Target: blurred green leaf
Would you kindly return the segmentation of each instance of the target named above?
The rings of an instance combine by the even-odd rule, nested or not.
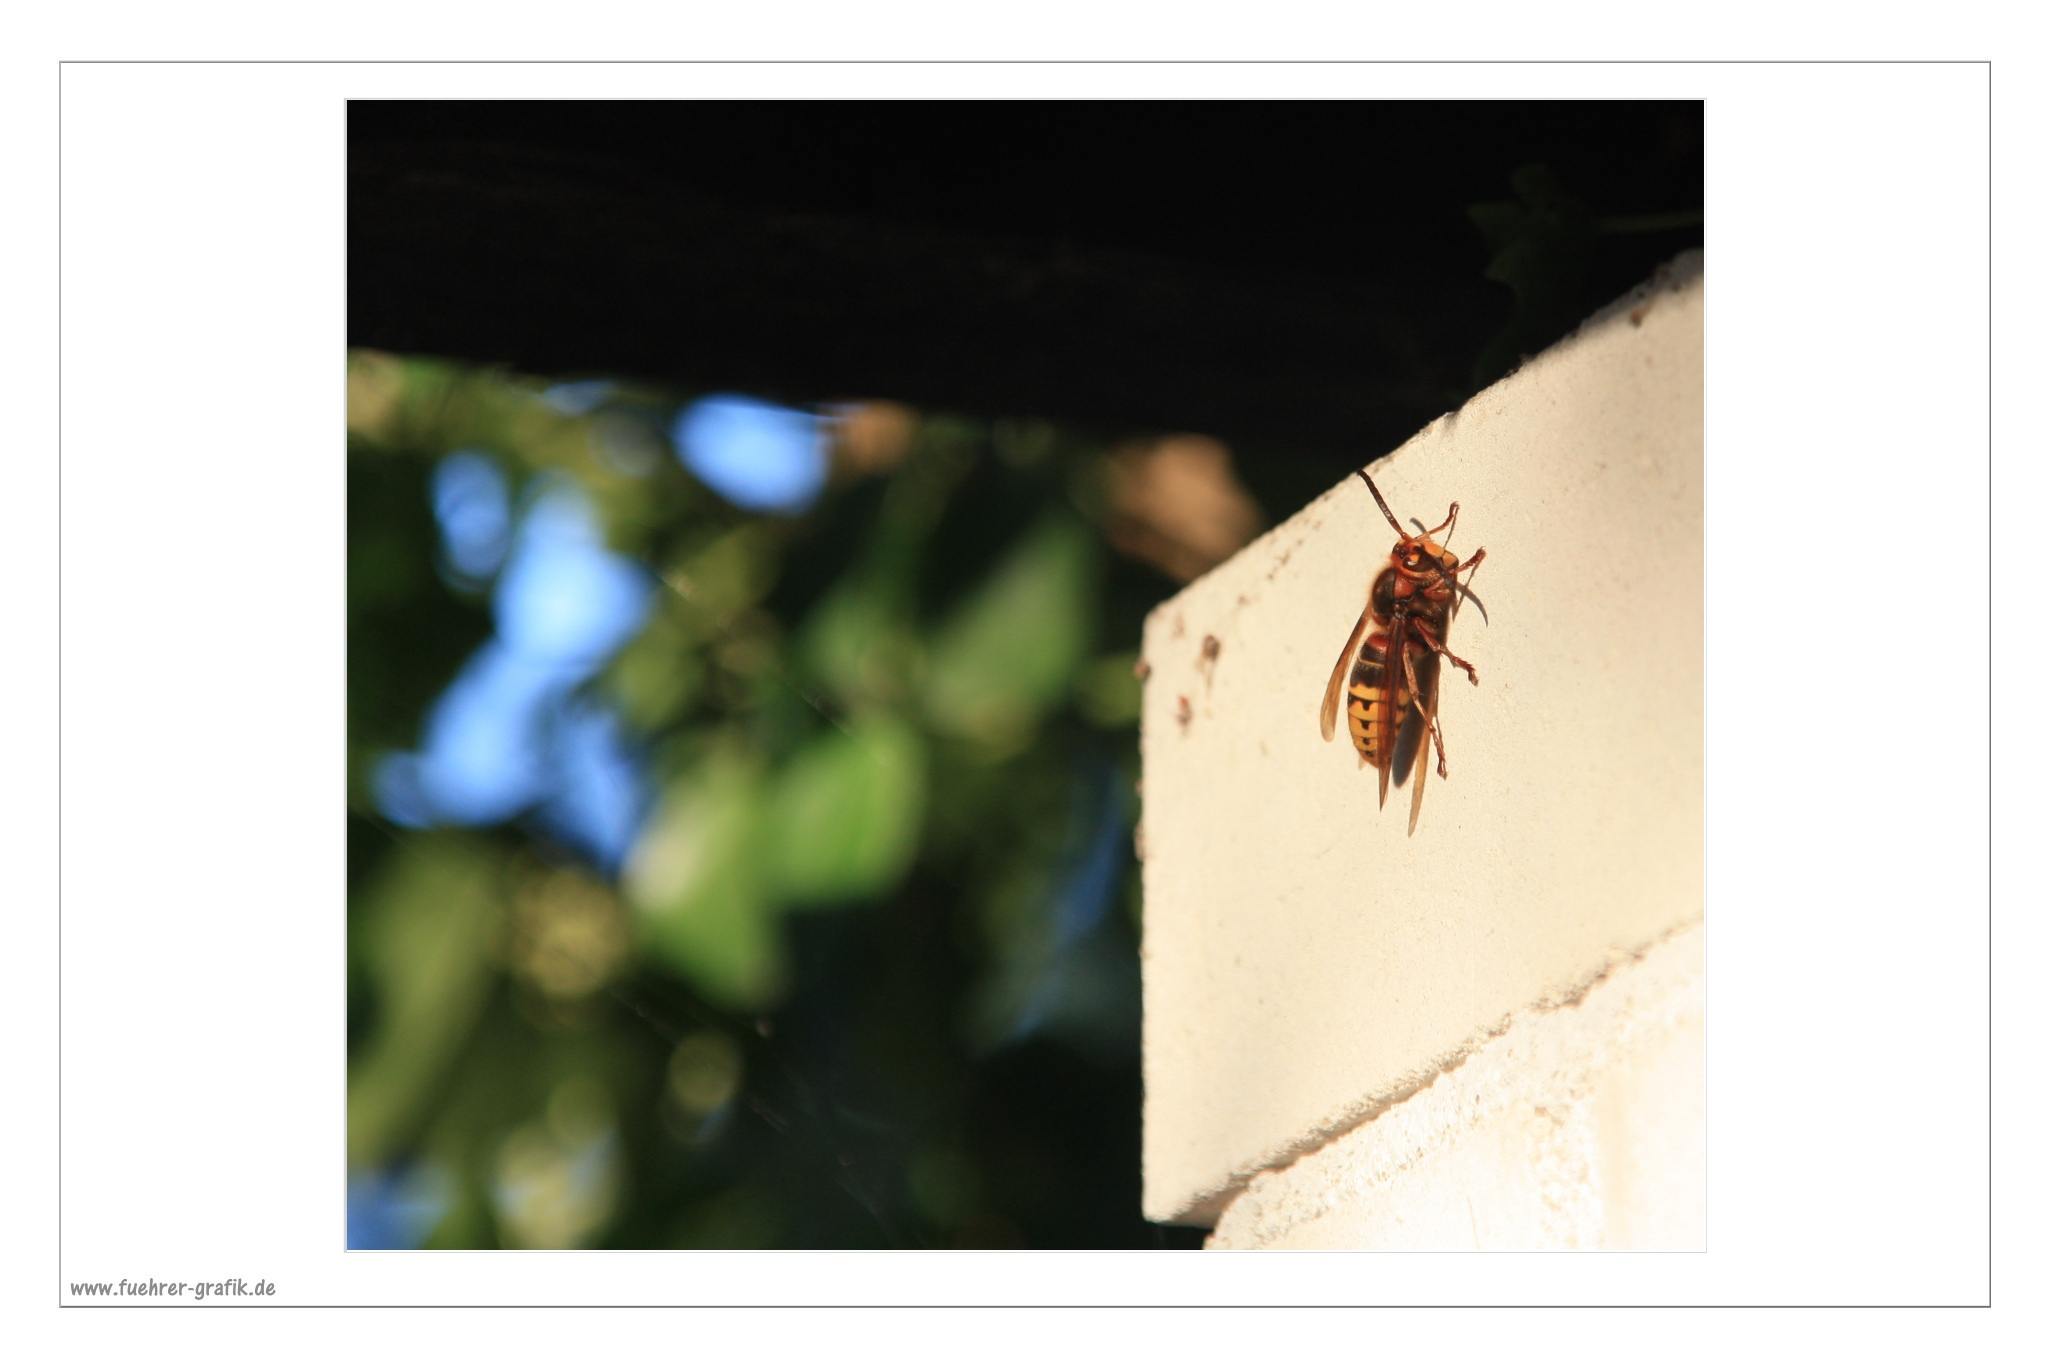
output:
[[[689,548],[662,577],[666,584],[709,633],[714,633],[741,611],[757,604],[773,585],[777,568],[777,541],[772,529],[760,523],[744,523],[722,530]]]
[[[1110,729],[1134,726],[1138,719],[1142,701],[1142,686],[1135,673],[1137,651],[1125,651],[1099,657],[1089,663],[1076,684],[1076,707],[1091,723]]]
[[[660,608],[611,666],[609,692],[628,721],[643,732],[660,731],[686,713],[704,689],[706,671],[700,641],[684,626],[677,611]]]
[[[785,970],[760,855],[765,785],[757,767],[744,757],[714,752],[699,769],[669,790],[643,835],[624,874],[624,891],[637,912],[637,924],[651,955],[716,1003],[737,1010],[755,1010],[772,1002],[783,989]]]
[[[901,695],[913,650],[902,593],[889,587],[882,574],[857,574],[832,589],[806,619],[798,648],[805,672],[846,705],[889,701]]]
[[[923,699],[935,725],[946,732],[998,741],[1028,730],[1041,712],[1064,696],[1087,649],[1093,626],[1097,571],[1096,550],[1084,528],[1070,516],[1056,513],[1039,524],[936,632],[930,650]]]
[[[500,916],[497,864],[487,847],[460,835],[427,833],[410,839],[364,896],[351,925],[351,952],[360,955],[377,984],[376,1025],[352,1061],[349,1090],[349,1146],[352,1165],[379,1166],[408,1135],[407,1125],[427,1109],[448,1065],[482,1012],[495,971],[492,950]]]
[[[829,904],[871,896],[888,890],[900,880],[916,851],[923,821],[926,788],[925,755],[918,734],[899,719],[877,716],[856,721],[849,731],[826,731],[800,751],[779,779],[771,801],[767,850],[774,887],[783,900],[796,905]]]

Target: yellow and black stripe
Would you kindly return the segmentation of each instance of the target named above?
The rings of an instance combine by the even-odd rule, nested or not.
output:
[[[1364,764],[1377,768],[1384,764],[1391,747],[1388,737],[1392,732],[1396,712],[1391,710],[1385,680],[1385,636],[1376,634],[1363,644],[1353,665],[1349,681],[1347,711],[1351,736]]]

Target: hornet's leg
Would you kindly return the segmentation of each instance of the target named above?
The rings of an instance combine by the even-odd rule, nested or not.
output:
[[[1434,715],[1424,710],[1424,715],[1429,727],[1428,739],[1434,742],[1438,760],[1437,767],[1440,777],[1448,778],[1447,765],[1439,723]],[[1413,665],[1413,657],[1404,653],[1403,661],[1411,696],[1417,709],[1422,711],[1421,690]]]
[[[1478,683],[1475,667],[1448,650],[1442,641],[1426,623],[1418,620],[1411,622],[1410,626],[1427,647],[1467,673],[1469,679],[1475,687]]]
[[[1440,726],[1435,716],[1425,711],[1424,715],[1429,727],[1427,738],[1433,741],[1437,754],[1437,770],[1441,778],[1449,778]],[[1411,696],[1418,710],[1422,710],[1421,689],[1413,665],[1413,658],[1404,652],[1403,661]]]
[[[1404,650],[1402,656],[1402,661],[1409,690],[1411,704],[1419,711],[1423,711],[1422,690],[1413,666],[1413,656]],[[1413,622],[1410,626],[1421,634],[1420,622]]]
[[[1458,576],[1470,573],[1478,567],[1484,561],[1486,554],[1484,546],[1475,551],[1472,557],[1461,564],[1450,576],[1455,581]],[[1469,578],[1466,584],[1469,588]]]

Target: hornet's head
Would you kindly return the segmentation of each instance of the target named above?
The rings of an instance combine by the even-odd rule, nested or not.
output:
[[[1459,566],[1459,559],[1433,538],[1436,532],[1449,530],[1455,523],[1458,507],[1453,502],[1446,522],[1430,531],[1405,532],[1370,478],[1362,468],[1357,472],[1399,538],[1390,554],[1394,564],[1408,574],[1431,578],[1454,573]]]

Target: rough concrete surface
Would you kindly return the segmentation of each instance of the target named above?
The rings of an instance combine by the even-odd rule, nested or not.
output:
[[[1321,498],[1156,609],[1145,627],[1144,774],[1145,1214],[1154,1220],[1209,1224],[1254,1175],[1281,1167],[1395,1106],[1498,1031],[1517,1012],[1564,999],[1702,914],[1702,276],[1694,256],[1370,467],[1396,515],[1438,523],[1453,499],[1463,506],[1451,548],[1488,551],[1473,584],[1487,611],[1462,610],[1448,643],[1478,668],[1477,688],[1446,667],[1440,710],[1450,777],[1431,776],[1418,830],[1409,838],[1404,788],[1380,810],[1374,773],[1360,769],[1343,733],[1324,743],[1317,714],[1326,681],[1394,535],[1349,470]]]
[[[1256,1177],[1225,1209],[1208,1244],[1213,1249],[1579,1249],[1698,1250],[1704,1246],[1703,934],[1696,924],[1623,963],[1569,1005],[1524,1011],[1416,1094],[1288,1166]]]

